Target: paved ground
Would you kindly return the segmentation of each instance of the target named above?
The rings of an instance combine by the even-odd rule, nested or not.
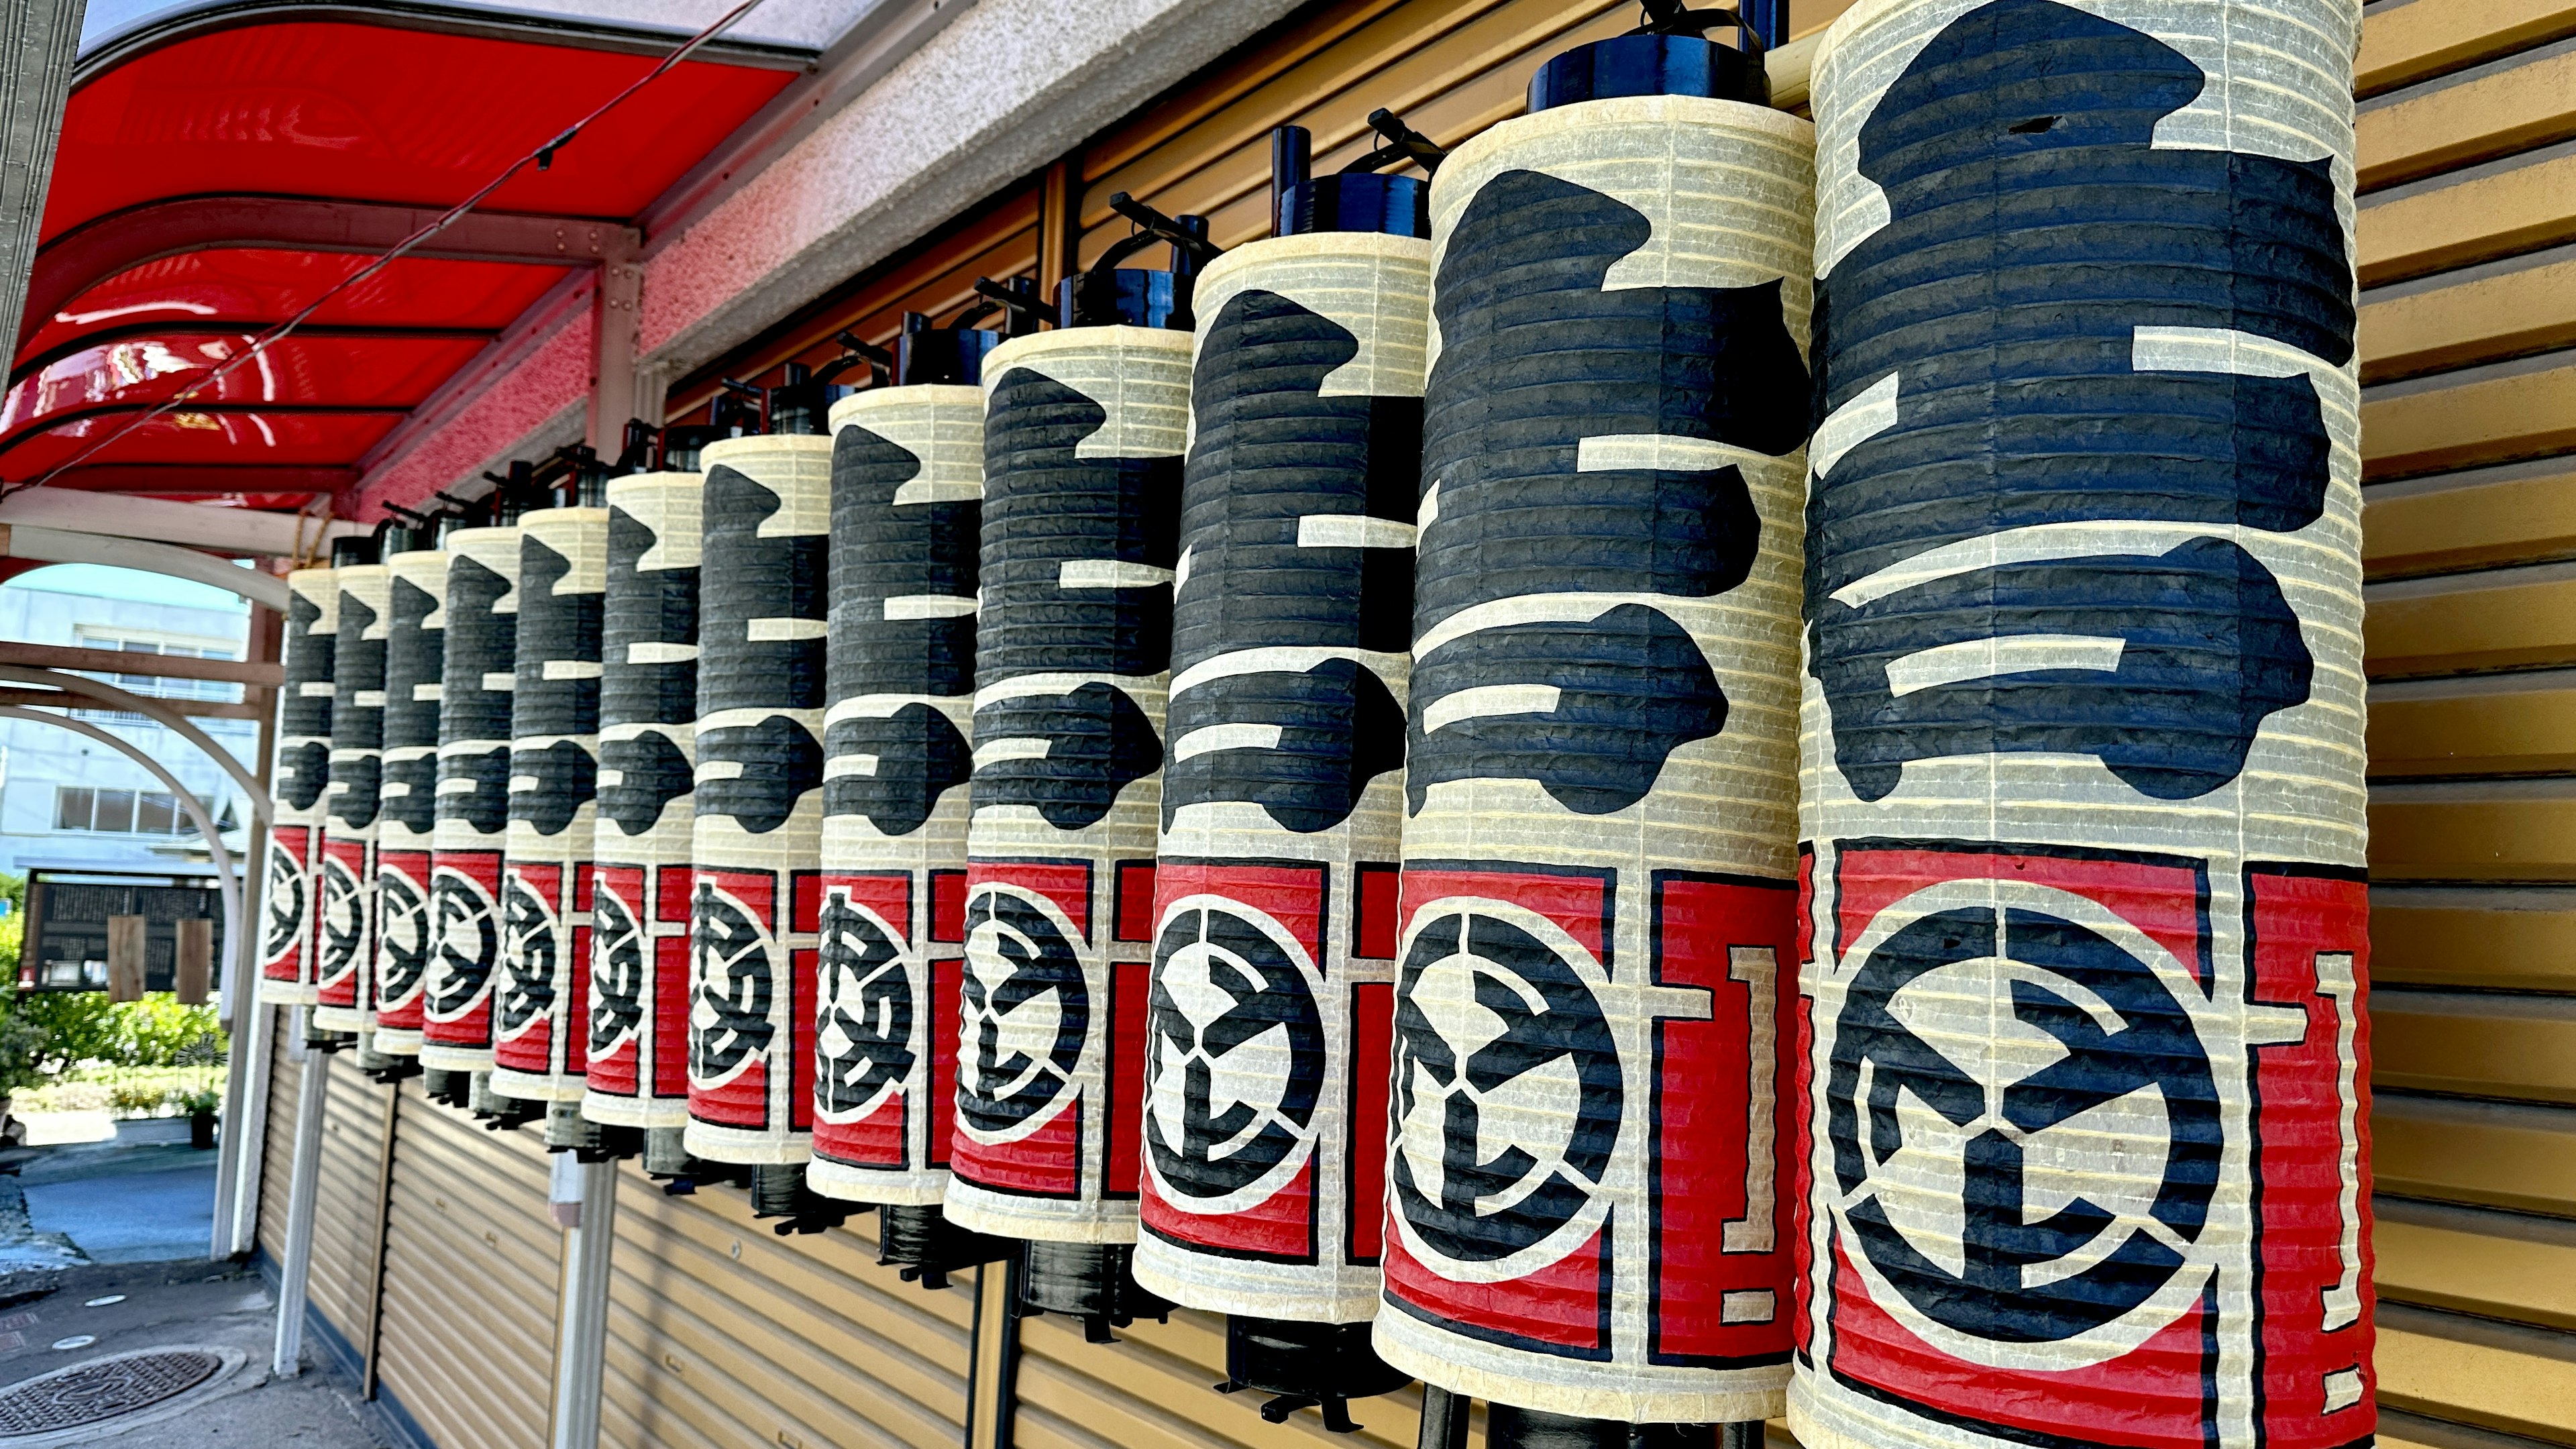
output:
[[[94,1357],[146,1348],[182,1345],[237,1349],[244,1363],[208,1395],[174,1416],[117,1430],[107,1425],[91,1442],[131,1449],[197,1449],[201,1446],[295,1446],[299,1449],[387,1449],[349,1378],[315,1366],[294,1380],[271,1380],[267,1371],[273,1345],[275,1309],[256,1272],[240,1264],[196,1262],[97,1266],[0,1276],[0,1369],[0,1388]],[[81,1337],[95,1340],[72,1350],[51,1346]],[[117,1294],[123,1301],[91,1307],[89,1301]],[[10,1302],[28,1292],[40,1295],[27,1302]]]
[[[0,1388],[106,1355],[167,1345],[235,1350],[239,1365],[208,1388],[192,1391],[174,1414],[123,1427],[108,1424],[78,1441],[145,1449],[197,1449],[201,1446],[294,1446],[298,1449],[386,1449],[370,1407],[360,1403],[355,1382],[319,1361],[318,1346],[308,1340],[305,1372],[294,1380],[270,1378],[276,1310],[258,1274],[245,1264],[208,1262],[215,1155],[174,1143],[95,1141],[0,1152],[0,1168],[17,1165],[17,1176],[0,1175]]]
[[[191,1150],[183,1144],[125,1147],[120,1144],[52,1148],[25,1164],[18,1179],[32,1228],[38,1233],[61,1235],[93,1263],[155,1262],[204,1256],[210,1246],[216,1165],[214,1152]]]

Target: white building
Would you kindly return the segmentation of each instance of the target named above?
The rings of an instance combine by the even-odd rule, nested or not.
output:
[[[60,728],[19,719],[0,719],[0,870],[95,869],[212,874],[196,830],[162,783],[136,763],[108,746]],[[93,565],[55,565],[23,573],[0,586],[0,637],[28,643],[236,659],[242,657],[249,612],[240,597],[184,580]],[[194,745],[136,713],[81,710],[77,715],[136,743],[183,781],[221,820],[238,849],[237,823],[248,817],[227,775]],[[97,675],[137,695],[238,701],[240,685],[136,675]],[[245,763],[255,765],[257,725],[249,720],[199,719],[194,723]]]

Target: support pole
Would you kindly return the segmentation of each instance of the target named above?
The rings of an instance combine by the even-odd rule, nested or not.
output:
[[[219,1130],[218,1178],[209,1257],[219,1261],[245,1255],[255,1249],[273,1063],[274,1014],[259,1001],[257,944],[264,936],[270,811],[269,789],[276,751],[277,690],[245,689],[245,701],[258,707],[257,761],[243,877],[242,939],[234,943],[223,972],[223,1002],[233,1040]],[[276,610],[253,610],[246,633],[245,657],[253,662],[272,662],[280,657],[284,619]]]
[[[566,1224],[563,1248],[565,1267],[559,1313],[551,1449],[597,1449],[610,1276],[615,1229],[617,1165],[613,1160],[579,1164],[568,1151],[554,1158],[557,1172],[577,1182],[577,1199],[550,1204]]]
[[[290,1055],[300,1055],[302,1067],[278,1297],[272,1372],[275,1377],[290,1378],[299,1375],[310,1263],[318,1197],[319,1162],[328,1100],[329,1056],[302,1046],[310,1007],[295,1007],[289,1034]]]

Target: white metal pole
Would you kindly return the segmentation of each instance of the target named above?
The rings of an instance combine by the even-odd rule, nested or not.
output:
[[[574,1201],[552,1203],[559,1220],[566,1222],[564,1249],[566,1267],[560,1308],[551,1449],[597,1449],[611,1262],[615,1231],[617,1168],[613,1160],[579,1165],[567,1152],[555,1158],[557,1180],[571,1179]]]
[[[307,1287],[318,1196],[319,1161],[327,1106],[329,1067],[328,1054],[301,1048],[310,1007],[297,1006],[290,1022],[291,1053],[299,1054],[302,1064],[279,1290],[272,1372],[276,1377],[291,1378],[300,1374],[303,1326],[307,1303]]]

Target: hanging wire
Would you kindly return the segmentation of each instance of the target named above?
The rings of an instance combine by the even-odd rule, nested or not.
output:
[[[667,54],[654,68],[516,162],[462,201],[356,271],[332,284],[294,315],[263,332],[251,344],[163,402],[127,420],[122,426],[29,480],[0,487],[0,499],[45,484],[165,414],[179,408],[292,333],[333,298],[372,277],[466,215],[533,163],[540,171],[550,169],[555,155],[579,136],[584,129],[682,62],[692,53],[735,24],[762,0],[741,0],[730,11]]]

